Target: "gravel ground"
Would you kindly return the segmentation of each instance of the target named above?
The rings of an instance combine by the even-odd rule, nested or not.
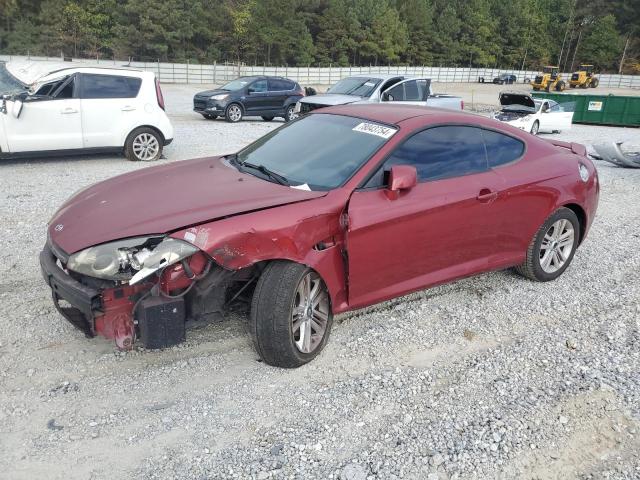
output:
[[[107,156],[3,162],[0,166],[0,243],[3,247],[0,282],[0,479],[105,479],[109,478],[176,479],[254,478],[341,479],[629,479],[640,479],[640,274],[640,170],[625,170],[597,161],[602,187],[598,218],[567,272],[554,283],[532,283],[508,271],[491,273],[421,292],[337,318],[328,347],[313,363],[291,372],[260,364],[245,331],[246,315],[235,312],[227,321],[190,331],[186,344],[162,351],[116,352],[111,341],[84,338],[57,314],[39,272],[37,255],[45,239],[45,222],[73,191],[113,175],[147,166]],[[165,150],[167,161],[232,151],[281,124],[249,121],[236,125],[206,120],[190,112],[190,100],[197,86],[163,87],[177,140]],[[577,126],[554,138],[586,142],[618,140],[640,143],[640,130]]]

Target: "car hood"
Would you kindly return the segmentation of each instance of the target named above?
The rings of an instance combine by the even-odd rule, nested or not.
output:
[[[531,95],[524,93],[501,93],[499,97],[500,104],[504,107],[511,105],[520,105],[531,108],[535,110],[535,105],[534,100]]]
[[[305,103],[317,105],[331,106],[348,104],[358,102],[363,100],[363,97],[351,95],[337,94],[330,94],[319,94],[307,97],[300,100],[301,103]]]
[[[239,172],[220,157],[211,157],[202,159],[174,162],[163,166],[147,168],[112,178],[89,187],[75,194],[55,213],[48,226],[49,239],[60,248],[70,254],[94,245],[123,238],[154,234],[161,234],[221,218],[324,196],[326,192],[301,190],[269,182],[247,174]]]
[[[212,90],[202,91],[195,94],[196,97],[209,97],[213,95],[220,94],[228,94],[231,92],[227,90],[216,89]]]

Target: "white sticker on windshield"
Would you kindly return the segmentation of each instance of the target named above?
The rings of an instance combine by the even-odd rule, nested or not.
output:
[[[395,129],[376,124],[363,122],[359,124],[351,130],[360,132],[378,136],[387,139],[394,135],[397,131]]]

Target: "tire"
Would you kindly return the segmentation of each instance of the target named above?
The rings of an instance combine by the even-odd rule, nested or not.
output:
[[[530,133],[533,135],[538,135],[539,129],[539,122],[537,119],[533,124],[531,128]]]
[[[570,88],[572,89],[576,88],[576,85],[574,84],[570,84]]]
[[[156,130],[146,127],[140,127],[131,132],[127,138],[124,148],[124,152],[127,159],[131,161],[156,161],[161,157],[163,149],[163,138]]]
[[[541,89],[538,87],[533,87],[534,92],[535,91],[539,91]]]
[[[232,123],[236,123],[242,120],[243,114],[243,110],[241,106],[237,103],[233,103],[228,105],[225,111],[225,121]]]
[[[579,242],[580,230],[580,223],[575,213],[570,209],[562,207],[549,216],[536,233],[528,247],[524,263],[515,269],[518,273],[534,281],[544,282],[553,280],[560,276],[568,267],[572,260]]]
[[[551,90],[551,83],[548,83],[545,88],[546,93],[547,92],[550,92]]]
[[[294,112],[295,106],[295,104],[292,104],[287,107],[284,118],[285,122],[289,122],[296,119],[299,115]]]
[[[556,85],[556,91],[560,91],[561,92],[565,90],[566,89],[566,85],[564,81],[558,81]]]
[[[590,82],[590,87],[592,88],[596,88],[599,84],[599,80],[597,77]]]
[[[218,118],[218,115],[204,114],[206,115],[203,115],[205,119],[212,120],[214,120]]]
[[[260,117],[266,122],[269,122],[273,120],[275,118],[272,116],[264,116]]]
[[[286,368],[296,368],[309,362],[321,352],[328,340],[333,320],[329,295],[325,284],[315,271],[303,265],[286,261],[273,261],[266,267],[257,283],[252,300],[250,319],[250,328],[254,345],[261,359],[269,365]],[[318,287],[317,308],[305,309],[297,305],[305,303],[302,294],[306,279],[309,279],[309,290],[311,295]],[[313,312],[313,320],[308,316]],[[303,332],[309,332],[308,336]]]

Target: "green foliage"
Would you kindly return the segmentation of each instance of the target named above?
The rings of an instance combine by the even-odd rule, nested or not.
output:
[[[571,66],[571,61],[595,63],[599,70],[616,70],[625,44],[629,40],[627,58],[634,64],[640,56],[640,5],[638,0],[591,0],[584,2],[568,0],[0,0],[0,53],[37,54],[85,57],[113,57],[152,61],[226,62],[297,66],[316,65],[382,65],[395,64],[492,67],[537,69],[540,65],[550,63]]]

